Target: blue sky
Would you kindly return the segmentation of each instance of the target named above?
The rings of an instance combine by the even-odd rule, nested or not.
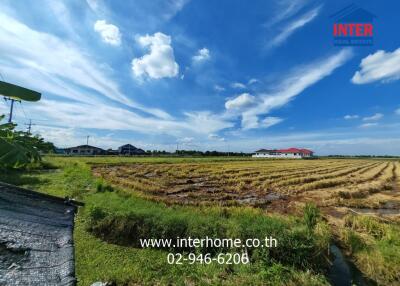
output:
[[[22,128],[29,119],[34,121],[33,131],[63,147],[86,143],[86,136],[90,135],[90,144],[106,148],[131,143],[144,149],[161,149],[174,151],[178,143],[180,149],[240,151],[251,152],[260,148],[275,148],[296,147],[309,148],[320,154],[400,154],[400,39],[398,31],[400,3],[396,1],[357,1],[353,2],[377,16],[374,22],[374,45],[367,47],[338,47],[333,45],[331,15],[351,3],[347,1],[315,1],[311,0],[275,1],[201,1],[197,0],[115,1],[96,0],[44,1],[6,1],[0,1],[0,73],[4,79],[42,92],[42,100],[37,103],[23,103],[16,106],[15,120]],[[0,113],[7,113],[8,103],[2,102],[0,106]]]

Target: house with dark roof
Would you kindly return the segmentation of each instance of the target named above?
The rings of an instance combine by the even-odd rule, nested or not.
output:
[[[106,151],[100,148],[94,146],[88,145],[79,145],[79,146],[67,148],[64,149],[64,154],[69,155],[78,155],[85,156],[102,155],[106,154]]]
[[[143,155],[146,153],[145,151],[130,144],[126,144],[121,146],[118,148],[118,153],[121,155]]]
[[[289,148],[287,149],[275,149],[271,150],[265,149],[261,149],[255,152],[255,154],[251,157],[258,158],[282,158],[295,159],[308,158],[313,156],[314,152],[310,150],[306,149],[296,148]]]

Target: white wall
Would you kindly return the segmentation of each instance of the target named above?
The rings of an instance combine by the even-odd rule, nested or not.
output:
[[[284,153],[276,155],[272,155],[265,153],[257,153],[253,155],[252,156],[252,157],[257,158],[283,158],[296,159],[300,159],[303,157],[308,157],[306,156],[302,156],[297,153],[295,156],[294,153]]]

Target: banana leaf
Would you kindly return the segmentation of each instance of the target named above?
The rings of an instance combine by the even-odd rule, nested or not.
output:
[[[14,99],[20,100],[31,101],[39,101],[41,97],[41,93],[22,87],[9,83],[2,81],[0,81],[0,95]]]
[[[19,168],[33,162],[41,161],[40,155],[35,146],[35,144],[40,141],[36,138],[30,136],[23,132],[19,131],[13,131],[16,125],[11,123],[4,124],[0,124],[0,168]],[[0,122],[4,117],[5,116],[0,116]]]
[[[30,151],[19,145],[15,143],[11,143],[4,139],[0,137],[0,166],[11,168],[18,168],[30,163],[34,161],[30,152]]]

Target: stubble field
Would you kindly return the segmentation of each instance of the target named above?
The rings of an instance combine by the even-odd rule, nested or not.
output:
[[[334,160],[325,160],[266,160],[190,163],[154,164],[143,163],[112,165],[93,165],[93,171],[96,176],[102,178],[108,182],[156,200],[182,204],[252,205],[278,211],[286,212],[300,202],[314,201],[318,206],[325,208],[343,208],[400,209],[400,165],[399,161],[338,159]]]

